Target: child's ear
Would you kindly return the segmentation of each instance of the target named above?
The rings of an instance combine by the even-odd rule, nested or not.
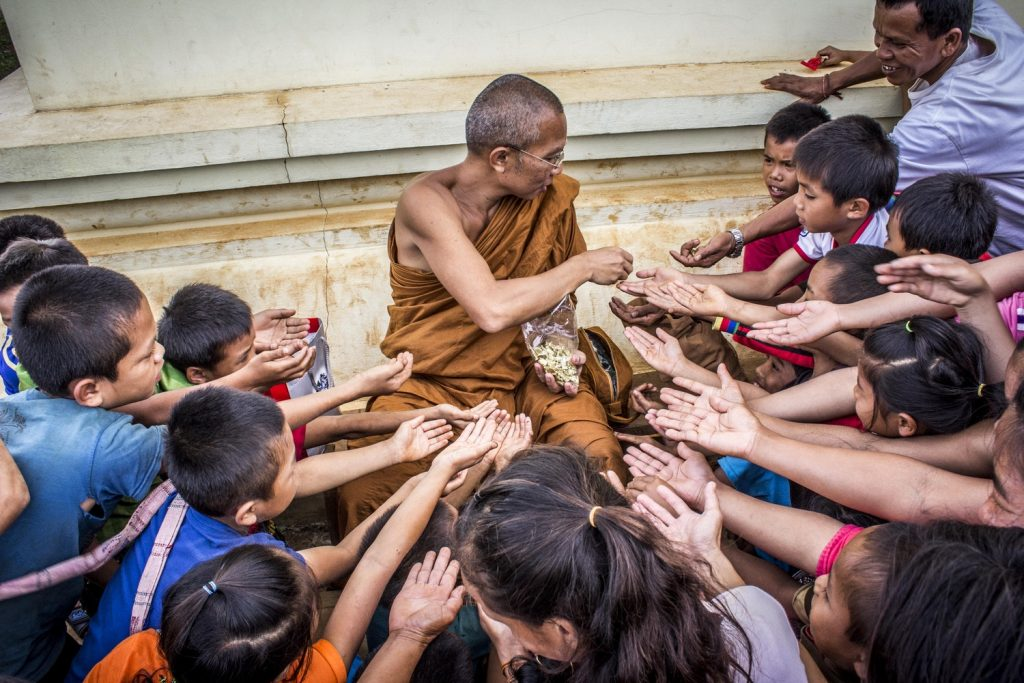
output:
[[[868,215],[870,203],[864,198],[855,198],[850,200],[846,204],[847,214],[847,218],[851,220],[862,220]]]
[[[915,419],[906,413],[901,412],[898,416],[898,433],[900,437],[908,437],[916,435],[918,430],[918,425]]]
[[[70,390],[70,396],[80,405],[88,407],[101,407],[103,403],[103,397],[99,385],[99,380],[91,377],[73,381]]]
[[[234,518],[235,523],[242,527],[249,527],[256,524],[260,521],[256,511],[257,501],[250,500],[242,504],[236,511]]]
[[[186,368],[185,375],[187,380],[190,384],[197,385],[207,383],[213,379],[205,369],[195,366],[190,366]]]

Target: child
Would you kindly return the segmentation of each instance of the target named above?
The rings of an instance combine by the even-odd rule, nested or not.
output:
[[[16,215],[0,219],[0,256],[16,239],[44,240],[65,238],[65,233],[62,227],[50,219],[36,215]],[[13,350],[13,339],[8,321],[11,319],[9,314],[3,319],[6,329],[0,352],[0,377],[5,396],[19,392],[19,379],[16,369],[20,366]],[[9,309],[13,310],[14,295],[11,295]]]
[[[164,430],[133,425],[130,417],[110,410],[150,396],[161,371],[163,350],[155,340],[156,325],[144,294],[127,278],[106,269],[64,264],[37,273],[22,286],[12,315],[13,333],[22,363],[40,387],[0,401],[0,434],[27,483],[31,500],[21,515],[0,538],[0,581],[11,579],[73,557],[122,496],[143,496],[161,464]],[[29,595],[0,602],[0,672],[37,681],[56,665],[65,642],[64,620],[81,592],[82,580],[77,578]]]
[[[188,393],[174,409],[168,427],[166,469],[178,493],[169,497],[128,551],[114,579],[107,586],[83,646],[73,663],[70,679],[81,680],[94,664],[130,633],[130,623],[142,626],[159,623],[163,592],[192,565],[239,545],[261,543],[283,548],[283,544],[264,533],[247,534],[252,526],[283,513],[295,496],[306,496],[328,490],[359,476],[393,464],[421,459],[445,444],[448,438],[439,424],[424,430],[422,417],[405,424],[391,439],[353,453],[337,452],[295,462],[291,431],[281,408],[270,399],[257,394],[218,387]],[[336,579],[345,560],[344,553],[331,548],[318,548],[302,552],[303,559],[322,583]],[[156,576],[150,574],[156,547],[173,544]]]
[[[898,196],[890,212],[885,247],[900,256],[920,254],[945,254],[967,260],[983,258],[995,232],[998,216],[998,209],[994,196],[978,177],[964,173],[944,173],[919,180],[908,187]]]
[[[235,294],[211,284],[193,283],[178,290],[164,308],[164,313],[158,325],[158,338],[165,349],[165,365],[160,385],[165,389],[204,384],[224,377],[245,366],[254,356],[253,317],[249,306]],[[422,416],[427,420],[448,419],[462,426],[478,417],[477,413],[458,409],[448,404],[422,410],[333,416],[320,416],[294,430],[297,455],[304,454],[304,449],[327,444],[342,438],[352,438],[369,434],[390,434],[403,422]]]
[[[88,265],[87,259],[75,246],[66,240],[57,238],[42,240],[34,240],[19,238],[11,243],[0,257],[0,318],[9,331],[11,326],[15,300],[24,283],[35,273],[57,265]],[[4,386],[8,396],[34,387],[35,383],[18,361],[12,337],[10,343],[5,339],[3,366],[5,370],[13,370],[18,380],[17,386]]]
[[[781,109],[770,118],[765,128],[762,177],[774,205],[797,193],[798,185],[793,157],[798,141],[812,130],[831,119],[830,115],[820,106],[803,102],[796,102]],[[783,253],[795,246],[801,231],[800,225],[788,230],[753,242],[743,249],[743,272],[764,271]],[[811,267],[807,267],[786,286],[797,285],[807,280]]]
[[[132,681],[141,672],[156,680],[159,671],[180,681],[275,681],[287,673],[303,680],[344,681],[385,584],[426,524],[431,511],[456,474],[480,459],[491,446],[492,426],[480,421],[466,430],[457,442],[435,459],[421,480],[407,484],[388,503],[401,502],[391,519],[350,576],[324,632],[324,638],[310,648],[317,604],[316,581],[325,578],[312,568],[313,557],[326,549],[303,551],[309,565],[271,543],[240,544],[222,557],[213,557],[187,568],[166,593],[160,635],[151,629],[133,635],[115,648],[89,675],[89,681]],[[463,592],[454,586],[459,564],[450,562],[447,548],[429,555],[411,570],[406,592],[395,599],[406,619],[415,611],[421,628],[395,622],[395,639],[388,638],[393,659],[407,647],[394,641],[409,640],[421,649],[452,620]],[[429,619],[404,599],[410,591],[428,589],[427,611],[444,615]],[[395,663],[385,653],[374,667]],[[281,448],[281,459],[290,462],[285,448]],[[269,399],[261,398],[262,405],[273,407]]]
[[[640,281],[619,283],[619,288],[631,294],[646,295],[646,286],[672,280],[686,283],[715,284],[734,297],[750,301],[768,299],[809,264],[814,264],[834,248],[847,244],[866,244],[881,246],[886,241],[887,204],[895,187],[897,175],[897,152],[878,123],[866,116],[850,115],[821,125],[800,140],[794,156],[800,188],[795,197],[795,207],[803,230],[795,246],[780,256],[768,269],[761,273],[741,273],[715,276],[687,274],[665,268],[637,272]]]

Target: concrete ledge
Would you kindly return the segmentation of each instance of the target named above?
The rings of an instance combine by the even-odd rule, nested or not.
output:
[[[349,178],[411,174],[453,163],[464,155],[463,121],[471,99],[492,78],[488,76],[337,86],[58,111],[34,112],[23,76],[18,71],[0,83],[0,149],[5,163],[0,171],[0,211],[63,205]],[[566,106],[570,132],[569,159],[590,160],[747,150],[759,147],[763,123],[792,97],[762,89],[758,81],[781,70],[803,69],[790,61],[660,66],[533,74],[559,94]],[[826,103],[834,115],[857,112],[888,120],[901,114],[899,90],[887,85],[868,84],[851,89],[844,100]]]

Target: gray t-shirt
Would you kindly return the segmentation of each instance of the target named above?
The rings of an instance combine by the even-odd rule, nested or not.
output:
[[[806,672],[800,657],[799,645],[783,608],[773,597],[757,587],[745,585],[724,592],[717,596],[716,601],[733,615],[745,633],[750,644],[751,660],[747,668],[754,683],[807,683]],[[742,639],[727,625],[729,641],[743,663],[746,658],[743,652]],[[734,681],[745,680],[737,676]]]

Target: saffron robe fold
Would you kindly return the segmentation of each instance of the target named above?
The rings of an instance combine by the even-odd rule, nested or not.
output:
[[[395,393],[373,399],[370,411],[396,411],[416,409],[446,403],[467,408],[491,398],[511,414],[525,412],[533,421],[535,443],[574,444],[589,454],[606,460],[609,467],[625,475],[621,449],[607,421],[605,411],[584,378],[577,397],[551,393],[533,372],[533,360],[518,325],[494,334],[482,331],[433,273],[399,264],[393,224],[388,239],[393,305],[389,306],[390,324],[380,348],[388,358],[407,350],[414,354],[414,375]],[[587,250],[572,204],[579,191],[579,182],[560,174],[542,196],[529,201],[510,196],[502,199],[475,244],[497,281],[540,274]],[[397,465],[350,482],[339,489],[339,530],[350,530],[388,498],[408,478],[429,468],[429,460]],[[350,444],[355,447],[371,442],[363,440]]]

